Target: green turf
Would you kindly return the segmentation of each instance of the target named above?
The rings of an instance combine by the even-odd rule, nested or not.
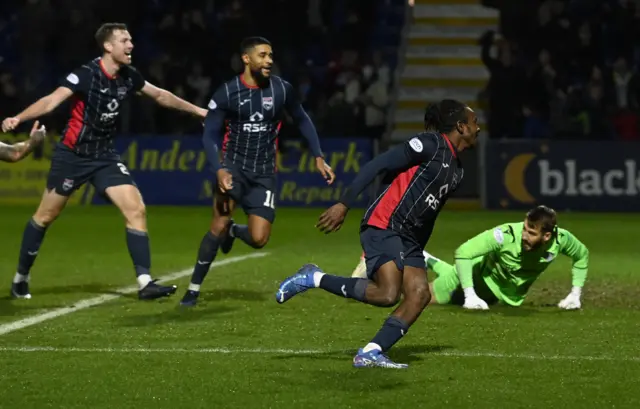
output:
[[[204,285],[202,302],[191,311],[176,307],[189,278],[176,281],[180,288],[177,297],[156,302],[139,302],[131,295],[0,336],[0,408],[356,408],[399,407],[478,408],[640,407],[640,355],[637,344],[640,316],[637,228],[640,217],[629,215],[560,214],[561,225],[576,234],[591,249],[591,263],[581,312],[563,312],[553,306],[571,290],[570,260],[559,259],[534,286],[524,306],[514,309],[497,307],[487,312],[469,312],[453,307],[430,307],[389,355],[397,361],[410,363],[409,370],[356,370],[351,367],[353,352],[371,339],[390,310],[374,308],[315,290],[279,306],[273,299],[278,283],[305,262],[316,262],[331,273],[350,275],[361,252],[356,231],[361,213],[354,211],[340,233],[327,237],[313,229],[319,210],[280,209],[267,256],[212,269]],[[124,227],[120,216],[113,207],[69,207],[48,233],[33,271],[31,300],[0,299],[0,326],[135,283],[124,240]],[[209,221],[209,208],[149,208],[149,218],[155,276],[190,268],[195,259],[197,247]],[[520,220],[521,213],[443,212],[427,250],[450,261],[456,246],[479,231],[499,223]],[[2,208],[0,268],[5,272],[0,291],[7,295],[15,267],[22,230],[33,208]],[[255,252],[238,241],[230,257]],[[15,352],[22,347],[51,347],[49,351]]]

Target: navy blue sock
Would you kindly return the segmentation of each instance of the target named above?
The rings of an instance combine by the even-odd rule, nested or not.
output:
[[[382,348],[382,352],[386,352],[388,350],[402,338],[408,332],[409,326],[404,320],[392,315],[386,319],[382,327],[375,336],[371,342],[377,344]]]
[[[46,232],[46,227],[40,226],[31,218],[24,229],[19,258],[17,272],[22,275],[28,275],[32,266],[35,261],[38,252]]]
[[[133,229],[127,228],[126,233],[126,238],[128,250],[131,258],[132,259],[137,276],[145,274],[150,274],[150,269],[151,259],[149,238],[147,232]]]
[[[321,279],[318,287],[336,295],[354,299],[362,302],[366,302],[366,288],[369,280],[360,278],[355,278],[329,275],[325,274]]]
[[[213,262],[217,254],[219,243],[218,237],[209,232],[207,232],[204,236],[200,244],[197,261],[194,267],[191,280],[191,284],[201,285],[205,278],[210,268],[211,263]]]
[[[234,237],[238,238],[251,247],[256,249],[260,247],[255,244],[251,235],[250,234],[249,229],[247,225],[235,225],[235,223],[232,227],[232,231],[231,233]]]

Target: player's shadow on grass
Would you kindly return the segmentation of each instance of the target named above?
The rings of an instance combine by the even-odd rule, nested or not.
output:
[[[86,283],[88,284],[66,285],[62,286],[46,287],[37,289],[37,294],[48,295],[71,294],[80,294],[84,293],[93,294],[120,294],[113,290],[113,286],[101,283]]]
[[[453,314],[467,317],[470,316],[485,316],[496,315],[511,316],[524,317],[542,313],[538,308],[526,306],[527,307],[515,307],[504,305],[499,305],[495,306],[490,306],[490,310],[467,310],[457,306],[448,308],[451,314]]]
[[[33,304],[30,300],[18,299],[14,299],[10,296],[6,296],[0,299],[0,316],[5,317],[10,317],[18,315],[22,312],[31,311],[47,310],[65,307],[65,304]]]
[[[124,317],[120,320],[123,326],[130,327],[139,327],[166,324],[168,323],[205,320],[214,316],[222,315],[228,313],[238,310],[238,307],[231,307],[218,305],[207,308],[190,308],[178,307],[175,309],[163,312],[137,315]]]
[[[521,307],[523,306],[517,307],[501,306],[495,308],[494,313],[505,316],[522,317],[530,316],[541,312],[538,309],[530,307]]]
[[[239,300],[244,301],[263,301],[267,300],[268,295],[267,293],[249,290],[229,289],[214,289],[212,290],[203,292],[200,296],[200,300],[207,301]]]
[[[227,289],[215,289],[202,292],[199,297],[199,303],[229,300],[254,301],[263,301],[267,300],[267,293],[260,292],[249,290]],[[112,291],[104,291],[103,294],[119,294],[126,298],[137,299],[137,292],[134,293],[124,294],[111,290]],[[179,287],[175,295],[169,299],[173,299],[176,297],[182,297],[185,290]]]
[[[422,360],[431,353],[438,353],[455,348],[451,346],[441,345],[399,345],[392,348],[389,352],[388,356],[393,360],[400,363],[410,363]],[[273,359],[282,360],[301,358],[307,359],[344,361],[346,359],[353,358],[357,352],[357,348],[352,350],[348,350],[330,351],[322,353],[313,353],[284,354],[273,357]]]
[[[374,394],[386,391],[395,391],[405,388],[410,388],[415,384],[411,379],[407,379],[407,371],[388,370],[384,370],[384,376],[381,376],[380,372],[376,370],[353,370],[350,366],[346,366],[341,370],[312,370],[308,378],[300,376],[299,372],[293,371],[289,383],[297,389],[301,382],[307,382],[311,388],[316,388],[321,384],[323,389],[344,392],[363,391],[364,396],[368,393]],[[282,383],[282,377],[278,380]]]
[[[547,302],[543,303],[537,303],[525,306],[516,307],[502,306],[494,311],[495,313],[509,317],[525,317],[533,315],[546,314],[565,314],[575,312],[570,310],[564,310],[557,307],[557,303],[552,303]]]

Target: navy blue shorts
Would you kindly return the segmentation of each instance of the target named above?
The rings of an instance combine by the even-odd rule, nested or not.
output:
[[[361,229],[360,236],[361,244],[364,251],[367,272],[367,276],[372,280],[375,274],[380,267],[390,261],[394,262],[399,270],[403,271],[405,266],[420,268],[425,269],[425,263],[423,251],[420,245],[414,241],[391,230],[385,230],[370,226],[365,226]]]
[[[228,194],[235,202],[241,206],[247,215],[256,215],[265,219],[271,223],[275,221],[275,215],[277,180],[275,174],[263,174],[251,172],[242,169],[238,166],[230,164],[225,164],[225,169],[229,170],[232,175],[233,185],[232,189]]]
[[[118,155],[107,156],[99,158],[81,156],[66,147],[58,145],[52,155],[50,168],[47,180],[47,190],[55,189],[56,193],[65,196],[70,196],[73,192],[89,182],[96,188],[96,192],[103,194],[106,189],[113,186],[126,185],[135,185],[127,167],[122,163]]]

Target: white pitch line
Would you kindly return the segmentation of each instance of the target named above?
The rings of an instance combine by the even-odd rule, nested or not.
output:
[[[16,321],[0,325],[0,336],[52,319],[94,306],[99,305],[118,298],[123,295],[137,292],[140,288],[136,285],[126,287],[114,290],[117,294],[106,294],[96,297],[79,301],[68,307],[57,308],[53,310]],[[249,259],[267,256],[269,252],[261,252],[259,253],[250,253],[245,255],[228,258],[212,263],[211,267],[216,267],[239,262]],[[191,274],[194,269],[190,268],[184,270],[158,277],[158,282],[164,282],[179,279]]]
[[[141,353],[174,353],[197,354],[248,354],[271,355],[313,355],[351,353],[356,351],[342,350],[298,349],[237,348],[145,348],[141,347],[121,348],[91,348],[69,347],[23,346],[0,346],[0,352],[34,353],[38,352],[61,353],[103,353],[118,354]],[[454,351],[441,351],[439,352],[425,352],[424,356],[435,356],[461,358],[489,358],[535,360],[588,361],[629,362],[640,362],[640,357],[636,356],[621,357],[609,356],[599,356],[524,354],[512,354],[492,352]]]
[[[326,351],[314,349],[305,350],[283,349],[263,349],[259,348],[255,349],[245,348],[199,348],[195,349],[177,348],[86,348],[70,347],[66,348],[29,346],[25,347],[0,347],[0,352],[47,352],[70,353],[148,353],[176,353],[199,354],[241,354],[246,353],[259,354],[314,355],[324,354],[332,351]]]

